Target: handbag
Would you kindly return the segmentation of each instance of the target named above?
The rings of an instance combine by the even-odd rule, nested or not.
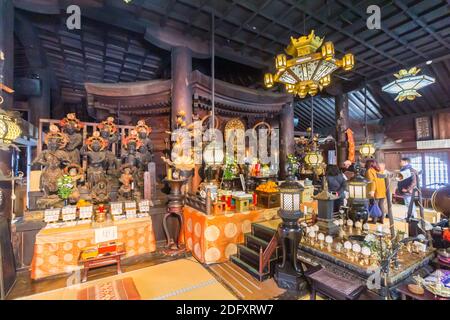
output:
[[[380,208],[376,202],[375,201],[369,205],[369,216],[373,218],[377,218],[382,217],[383,214]]]

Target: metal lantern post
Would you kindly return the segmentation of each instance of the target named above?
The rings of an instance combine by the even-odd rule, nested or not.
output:
[[[368,130],[367,121],[367,86],[365,83],[364,94],[364,121],[365,137],[365,141],[359,148],[359,152],[361,156],[363,159],[367,159],[372,158],[375,153],[376,150],[374,145],[373,144],[369,142]]]
[[[362,220],[365,222],[368,220],[368,209],[367,211],[369,200],[367,197],[367,186],[370,182],[363,177],[360,173],[360,169],[359,165],[355,165],[356,175],[348,182],[349,198],[349,208],[350,206],[349,214],[349,218],[353,220],[353,221]]]
[[[304,279],[302,266],[298,264],[297,258],[298,246],[300,242],[302,234],[302,230],[298,220],[305,215],[301,210],[301,201],[304,188],[289,175],[288,179],[280,185],[280,209],[278,213],[282,220],[278,228],[277,234],[282,250],[282,261],[276,265],[274,277],[279,287],[293,291],[302,291],[306,286],[306,280]]]

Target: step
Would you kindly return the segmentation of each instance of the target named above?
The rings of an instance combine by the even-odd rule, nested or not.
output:
[[[238,244],[238,257],[240,258],[252,266],[256,269],[259,269],[259,253],[241,244]],[[274,255],[270,260],[271,267],[276,263],[277,259]],[[266,267],[265,272],[267,268],[268,267]]]
[[[253,223],[252,226],[252,234],[257,237],[267,242],[271,242],[270,241],[275,233],[276,233],[276,230],[273,229],[257,223]]]
[[[230,258],[230,260],[245,271],[258,280],[260,280],[260,277],[257,269],[256,269],[241,259],[236,255],[231,255]],[[269,278],[270,276],[270,274],[268,273],[264,273],[261,280],[265,280]]]
[[[268,242],[257,237],[249,233],[245,234],[244,235],[244,242],[245,246],[259,253],[261,246],[264,251],[267,248],[268,244]],[[278,246],[272,255],[273,258],[277,258],[279,255],[280,251],[279,246]]]

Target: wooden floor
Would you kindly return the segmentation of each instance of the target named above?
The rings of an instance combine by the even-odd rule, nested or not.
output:
[[[225,263],[215,264],[208,267],[208,268],[216,277],[220,281],[234,293],[239,299],[246,300],[267,300],[274,299],[282,295],[285,291],[277,286],[275,282],[271,279],[261,282],[258,281],[245,271],[230,261]]]

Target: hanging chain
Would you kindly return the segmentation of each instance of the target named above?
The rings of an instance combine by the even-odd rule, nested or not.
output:
[[[365,130],[365,134],[366,142],[368,142],[368,135],[367,118],[367,83],[365,78],[364,83],[364,114]]]

